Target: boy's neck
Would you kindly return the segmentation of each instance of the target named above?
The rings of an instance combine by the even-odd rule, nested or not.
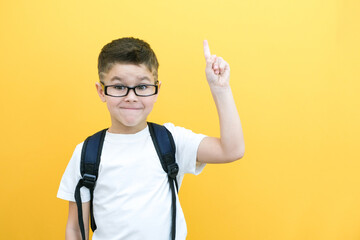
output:
[[[113,124],[111,126],[108,130],[108,132],[118,134],[134,134],[139,132],[143,130],[147,127],[147,122],[145,122],[136,126],[126,126],[122,124],[117,125]]]

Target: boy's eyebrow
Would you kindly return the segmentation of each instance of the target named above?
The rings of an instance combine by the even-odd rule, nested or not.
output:
[[[111,78],[110,81],[112,81],[117,80],[122,81],[122,78],[118,77],[119,76],[115,76]]]
[[[150,78],[146,76],[143,76],[138,78],[140,80],[146,80],[151,81],[151,79]]]
[[[114,80],[122,81],[124,80],[120,77],[118,76],[114,76],[109,80],[112,81],[116,81]],[[151,81],[151,79],[149,77],[145,76],[141,76],[137,78],[139,79],[137,80],[142,80],[140,81],[144,80]]]

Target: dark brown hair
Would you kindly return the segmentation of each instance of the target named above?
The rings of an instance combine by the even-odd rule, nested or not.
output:
[[[151,48],[149,44],[142,40],[135,38],[131,37],[127,37],[114,40],[103,47],[99,55],[98,60],[98,72],[100,80],[102,79],[102,74],[108,72],[112,67],[116,63],[128,63],[138,65],[143,64],[147,67],[149,71],[153,73],[155,81],[157,81],[159,64],[155,54]]]

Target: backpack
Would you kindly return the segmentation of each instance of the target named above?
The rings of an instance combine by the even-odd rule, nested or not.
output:
[[[90,193],[90,219],[92,231],[95,231],[97,227],[95,221],[93,213],[93,196],[94,190],[98,176],[98,171],[100,163],[103,144],[107,129],[104,129],[87,138],[84,142],[82,149],[80,168],[82,178],[79,181],[75,190],[75,196],[78,212],[78,218],[82,239],[85,240],[85,233],[82,212],[82,204],[80,192],[80,187],[85,187],[89,189]],[[172,240],[175,240],[176,226],[176,202],[175,185],[178,192],[178,186],[176,178],[179,168],[175,160],[175,144],[171,133],[164,126],[149,122],[148,123],[150,134],[155,148],[161,163],[162,167],[167,174],[172,195],[172,221],[171,234]]]

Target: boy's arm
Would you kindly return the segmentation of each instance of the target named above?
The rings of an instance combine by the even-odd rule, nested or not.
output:
[[[197,154],[197,161],[204,163],[225,163],[234,161],[243,157],[245,149],[243,134],[240,120],[232,93],[229,83],[230,75],[230,69],[229,64],[220,57],[211,54],[209,49],[208,42],[204,39],[204,54],[206,62],[206,69],[205,69],[207,80],[218,112],[220,127],[220,138],[208,137],[203,139],[199,146]]]
[[[76,202],[73,202],[69,201],[69,207],[68,222],[67,220],[65,239],[68,240],[82,240],[82,238],[78,220],[78,214]],[[85,231],[86,239],[89,239],[89,220],[90,206],[90,202],[84,202],[86,203],[82,203],[82,208],[84,225]]]

